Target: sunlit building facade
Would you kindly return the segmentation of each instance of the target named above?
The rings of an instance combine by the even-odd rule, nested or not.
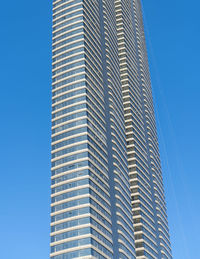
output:
[[[161,172],[152,98],[142,20],[140,2],[136,0],[58,0],[53,2],[53,34],[52,47],[53,51],[52,78],[52,152],[51,219],[51,259],[92,258],[131,259],[160,258],[171,258],[169,238]]]

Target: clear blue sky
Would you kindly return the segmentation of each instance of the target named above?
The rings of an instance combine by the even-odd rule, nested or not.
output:
[[[0,201],[1,206],[0,221],[0,242],[1,246],[0,257],[6,259],[47,259],[49,252],[49,237],[50,171],[50,132],[51,46],[51,1],[47,0],[24,1],[9,0],[1,2],[0,31],[1,39],[0,44],[1,50],[0,65],[1,91],[0,114],[1,122],[0,133],[1,143],[0,156],[1,160],[0,167],[1,172]],[[200,94],[200,78],[199,66],[200,54],[199,50],[200,42],[199,30],[200,26],[199,13],[200,1],[172,0],[165,1],[143,0],[143,4],[145,12],[145,23],[154,96],[156,101],[156,108],[165,186],[169,218],[169,222],[174,259],[197,259],[200,241],[200,216],[200,187],[199,153],[200,141],[199,135],[200,129],[199,102]]]

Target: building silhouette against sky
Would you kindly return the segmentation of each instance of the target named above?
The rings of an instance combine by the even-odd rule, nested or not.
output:
[[[52,183],[51,206],[51,259],[85,258],[142,259],[148,258],[163,259],[171,259],[171,252],[161,169],[148,65],[145,42],[140,0],[58,0],[53,2],[53,39],[52,102]]]

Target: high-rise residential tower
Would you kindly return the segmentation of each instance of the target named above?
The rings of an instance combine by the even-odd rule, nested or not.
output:
[[[51,210],[51,259],[91,258],[134,259],[154,258],[159,259],[171,259],[171,253],[160,163],[151,89],[145,43],[140,0],[55,0],[53,4],[53,42],[52,101],[52,179]]]

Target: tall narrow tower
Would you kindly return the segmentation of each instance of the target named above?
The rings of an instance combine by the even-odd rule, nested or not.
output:
[[[91,258],[108,259],[165,259],[171,259],[169,239],[165,205],[153,106],[140,4],[140,0],[53,0],[53,31],[52,104],[52,150],[51,239],[51,259]]]

